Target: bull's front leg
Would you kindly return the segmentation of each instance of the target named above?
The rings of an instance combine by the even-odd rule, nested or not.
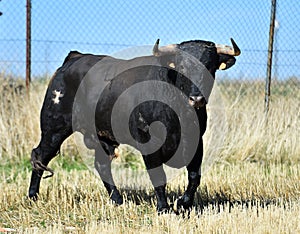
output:
[[[98,148],[96,148],[95,153],[95,158],[94,165],[96,169],[99,174],[102,181],[112,201],[119,205],[123,204],[123,199],[115,185],[112,175],[111,168],[111,160],[112,158],[105,154],[102,149]],[[112,148],[111,152],[106,153],[110,153],[114,152]]]
[[[188,171],[188,186],[182,197],[180,197],[177,201],[176,207],[174,207],[174,210],[177,212],[183,209],[184,210],[188,210],[192,207],[194,200],[194,196],[197,189],[200,184],[200,179],[201,177],[199,173],[197,172],[192,171]]]
[[[202,137],[199,143],[197,150],[195,155],[192,160],[187,167],[188,173],[188,184],[187,188],[182,197],[180,197],[177,201],[176,207],[173,209],[177,212],[183,209],[184,210],[188,210],[192,207],[194,200],[194,196],[200,183],[201,175],[201,169],[200,169],[202,161],[203,153],[203,144]]]
[[[146,155],[148,156],[143,156],[144,161],[151,181],[153,185],[155,190],[155,194],[157,201],[157,210],[158,214],[168,212],[170,208],[169,204],[167,203],[166,192],[166,175],[163,168],[162,163],[160,159],[160,156],[157,152],[156,154]]]
[[[166,191],[166,175],[164,171],[162,166],[159,167],[154,169],[147,170],[151,181],[154,186],[156,198],[157,200],[157,209],[158,213],[161,213],[168,212],[170,207],[169,206],[168,202],[167,204]]]

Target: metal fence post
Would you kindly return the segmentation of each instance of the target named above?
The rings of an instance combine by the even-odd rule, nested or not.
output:
[[[26,85],[27,93],[29,93],[29,88],[31,80],[31,0],[26,0]]]
[[[269,37],[268,52],[267,71],[266,81],[265,88],[265,110],[266,120],[267,120],[270,102],[271,89],[271,85],[272,67],[272,60],[273,52],[274,32],[275,25],[276,7],[276,0],[272,0],[271,13],[270,22]]]

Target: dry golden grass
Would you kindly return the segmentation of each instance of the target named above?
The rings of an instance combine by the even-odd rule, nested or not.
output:
[[[20,172],[12,168],[9,174],[2,174],[0,185],[2,189],[0,196],[0,222],[2,226],[13,228],[22,233],[65,233],[68,229],[75,233],[130,233],[134,232],[157,233],[300,233],[300,216],[299,204],[300,184],[299,165],[291,166],[272,165],[267,167],[248,162],[242,164],[213,166],[209,172],[204,175],[201,187],[197,192],[196,201],[197,205],[191,213],[189,219],[170,214],[160,216],[156,215],[154,193],[152,189],[147,189],[139,191],[129,190],[122,191],[126,201],[124,205],[118,207],[111,204],[101,181],[88,170],[72,170],[68,172],[56,167],[56,175],[50,180],[43,180],[40,199],[37,203],[28,201],[26,197],[28,186],[29,170]],[[168,196],[171,201],[175,198],[174,192],[182,194],[186,181],[181,178],[176,181],[172,181],[168,187]],[[183,184],[177,181],[185,181]]]
[[[118,207],[111,204],[101,181],[92,173],[80,165],[81,161],[73,137],[63,144],[62,155],[52,161],[51,167],[57,172],[52,179],[42,180],[40,200],[34,204],[26,198],[30,176],[29,158],[31,150],[39,141],[39,114],[47,84],[36,80],[32,85],[30,96],[21,96],[3,90],[6,81],[1,81],[0,110],[0,170],[0,227],[14,228],[19,233],[172,233],[300,233],[300,157],[299,135],[300,123],[300,92],[292,93],[282,84],[278,89],[284,90],[272,99],[267,126],[265,122],[262,82],[246,85],[239,83],[223,83],[217,85],[219,94],[212,98],[209,108],[209,128],[205,136],[206,153],[204,161],[202,183],[196,195],[195,207],[188,218],[171,214],[158,216],[155,211],[155,199],[153,189],[149,188],[141,190],[121,190],[127,203]],[[187,184],[186,176],[182,175],[171,182],[168,186],[168,198],[172,201],[182,194]]]

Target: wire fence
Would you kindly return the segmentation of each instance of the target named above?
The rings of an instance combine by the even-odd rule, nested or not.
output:
[[[75,0],[65,1],[46,1],[31,0],[31,73],[33,78],[42,77],[48,77],[59,67],[70,50],[99,54],[114,54],[129,47],[154,44],[157,38],[161,38],[161,44],[179,43],[186,40],[199,39],[209,40],[218,43],[229,44],[229,38],[233,37],[241,49],[242,53],[235,66],[227,71],[218,73],[218,79],[248,83],[261,82],[261,89],[264,90],[264,82],[266,78],[271,5],[271,1],[263,1],[259,0],[249,1],[240,0],[232,1],[227,0],[195,1],[166,0],[124,1],[113,0],[109,1],[94,1],[90,0],[82,1]],[[287,1],[283,0],[277,0],[277,9],[275,23],[272,74],[273,87],[277,84],[284,85],[285,90],[292,92],[299,92],[300,88],[300,65],[300,2],[296,0]],[[26,63],[26,0],[11,1],[3,0],[0,3],[0,73],[6,78],[25,77]]]

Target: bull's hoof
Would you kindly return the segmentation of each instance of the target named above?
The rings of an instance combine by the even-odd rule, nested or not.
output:
[[[119,198],[111,198],[114,203],[114,204],[118,205],[122,205],[123,203],[123,198],[121,197],[117,197]]]
[[[118,205],[122,205],[123,203],[123,198],[120,194],[118,190],[114,190],[114,191],[111,196],[112,197],[110,197],[114,204]]]
[[[34,192],[30,192],[29,190],[29,193],[28,198],[33,201],[37,201],[38,199],[38,195],[39,197],[38,193]]]
[[[168,207],[157,207],[157,211],[158,215],[169,214],[171,211],[172,213],[172,210],[170,206],[166,206]]]
[[[193,202],[194,201],[187,196],[185,195],[175,201],[174,204],[172,204],[173,211],[178,215],[181,213],[190,212],[192,208]]]

